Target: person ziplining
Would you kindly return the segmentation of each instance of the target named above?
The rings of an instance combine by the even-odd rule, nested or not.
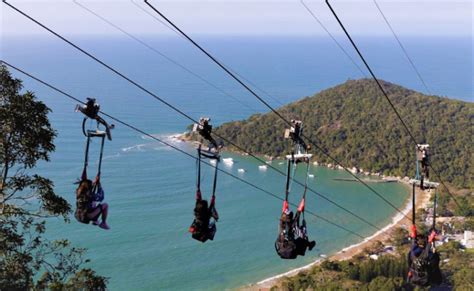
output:
[[[97,225],[101,228],[106,229],[111,229],[106,221],[108,213],[108,203],[102,203],[105,197],[105,194],[101,184],[101,170],[105,140],[106,136],[110,140],[112,140],[111,131],[115,125],[109,125],[103,118],[99,116],[100,107],[94,98],[87,98],[87,102],[83,106],[77,105],[75,109],[85,115],[82,125],[82,129],[83,133],[86,137],[86,143],[84,165],[78,187],[76,190],[76,205],[75,218],[81,223]],[[99,138],[101,142],[98,164],[98,170],[94,181],[88,179],[87,171],[89,160],[89,155],[90,143],[93,138]],[[86,129],[86,123],[88,119],[95,120],[97,123],[96,130]],[[104,127],[104,130],[100,130],[100,127]],[[102,218],[100,223],[98,218]]]
[[[194,219],[188,231],[192,234],[192,238],[193,238],[204,243],[208,240],[213,240],[217,229],[216,226],[219,216],[215,206],[215,198],[217,183],[218,165],[220,161],[220,156],[219,152],[223,145],[218,145],[214,138],[211,136],[212,130],[209,118],[200,118],[199,123],[194,125],[193,132],[197,132],[204,140],[209,142],[207,149],[203,149],[201,142],[197,149],[198,157],[196,162],[197,166],[196,202],[194,210]],[[202,198],[201,187],[201,161],[203,157],[215,162],[214,167],[214,175],[212,192],[210,202]]]
[[[307,249],[312,250],[316,244],[315,241],[309,241],[304,213],[305,211],[305,203],[309,171],[309,163],[312,155],[308,153],[309,148],[302,139],[302,121],[292,120],[293,126],[285,131],[285,138],[291,139],[293,143],[293,149],[290,155],[287,155],[287,170],[285,194],[285,199],[283,203],[282,213],[280,218],[278,236],[275,243],[275,248],[278,255],[283,259],[294,259],[299,255],[304,256]],[[290,210],[288,201],[291,185],[291,180],[294,179],[297,166],[301,162],[306,163],[306,175],[303,195],[301,200],[297,209],[296,215]],[[293,167],[293,174],[291,173]]]
[[[416,220],[416,187],[417,181],[420,181],[420,189],[424,190],[423,181],[423,173],[428,178],[428,149],[429,145],[425,144],[421,145],[417,145],[416,150],[417,161],[416,166],[416,179],[412,181],[412,225],[410,235],[412,241],[412,245],[407,256],[408,266],[409,270],[407,278],[408,282],[419,286],[438,285],[442,283],[442,276],[439,265],[440,261],[440,257],[435,248],[435,242],[437,234],[436,229],[436,216],[437,194],[436,190],[433,209],[433,224],[428,234],[417,233]],[[420,175],[420,165],[422,172]]]

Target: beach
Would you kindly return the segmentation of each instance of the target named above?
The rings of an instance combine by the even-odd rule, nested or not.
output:
[[[411,195],[404,204],[402,211],[404,215],[397,213],[392,219],[391,223],[387,225],[380,230],[356,244],[351,245],[328,257],[329,260],[347,260],[362,252],[363,250],[379,241],[385,243],[389,241],[393,232],[399,227],[402,227],[408,229],[411,223],[412,200]],[[242,287],[238,290],[262,291],[269,290],[273,287],[279,285],[283,278],[294,276],[301,272],[309,269],[321,263],[326,258],[321,258],[309,264],[299,268],[294,269],[284,273],[276,275],[258,282],[258,283]],[[431,195],[430,190],[425,190],[423,191],[416,187],[416,208],[418,209],[425,208],[429,202]],[[399,182],[410,186],[412,186],[405,181],[399,180]]]

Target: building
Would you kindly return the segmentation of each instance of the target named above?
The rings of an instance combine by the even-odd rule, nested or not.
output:
[[[464,231],[464,235],[462,241],[461,239],[461,244],[466,248],[474,248],[474,240],[473,231]]]

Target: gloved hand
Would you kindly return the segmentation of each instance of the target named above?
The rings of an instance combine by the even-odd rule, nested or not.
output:
[[[428,242],[430,243],[434,242],[436,235],[437,235],[435,230],[433,230],[430,234],[428,238]]]
[[[303,198],[300,203],[297,210],[300,212],[303,212],[305,207],[305,199]]]
[[[411,228],[411,232],[410,237],[413,239],[415,239],[417,234],[416,225],[412,225]]]

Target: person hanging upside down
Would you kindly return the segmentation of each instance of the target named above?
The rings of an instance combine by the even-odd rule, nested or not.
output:
[[[193,238],[199,241],[204,242],[208,240],[213,240],[216,232],[216,226],[215,222],[219,219],[218,214],[215,208],[213,198],[211,198],[211,203],[209,207],[207,200],[203,200],[201,194],[200,190],[197,190],[196,195],[196,202],[194,210],[194,215],[195,217],[193,222],[188,231],[191,232]]]
[[[87,224],[92,221],[92,225],[97,225],[101,228],[106,230],[110,229],[106,221],[108,212],[108,203],[97,203],[95,195],[93,193],[93,184],[91,180],[87,179],[83,179],[80,183],[76,191],[76,207],[75,216],[78,221]],[[103,219],[99,222],[100,217]]]
[[[411,249],[408,255],[408,262],[409,270],[408,279],[411,283],[422,286],[437,285],[442,282],[442,275],[439,266],[440,258],[434,247],[430,247],[436,234],[433,231],[428,238],[421,234],[417,234],[413,241]]]
[[[280,220],[279,233],[275,245],[276,250],[282,259],[294,259],[299,255],[304,256],[307,249],[312,250],[317,243],[314,241],[309,241],[305,219],[300,224],[300,219],[304,211],[304,200],[302,200],[298,208],[296,215],[294,216],[293,212],[288,209],[288,204],[285,200],[282,213]]]

